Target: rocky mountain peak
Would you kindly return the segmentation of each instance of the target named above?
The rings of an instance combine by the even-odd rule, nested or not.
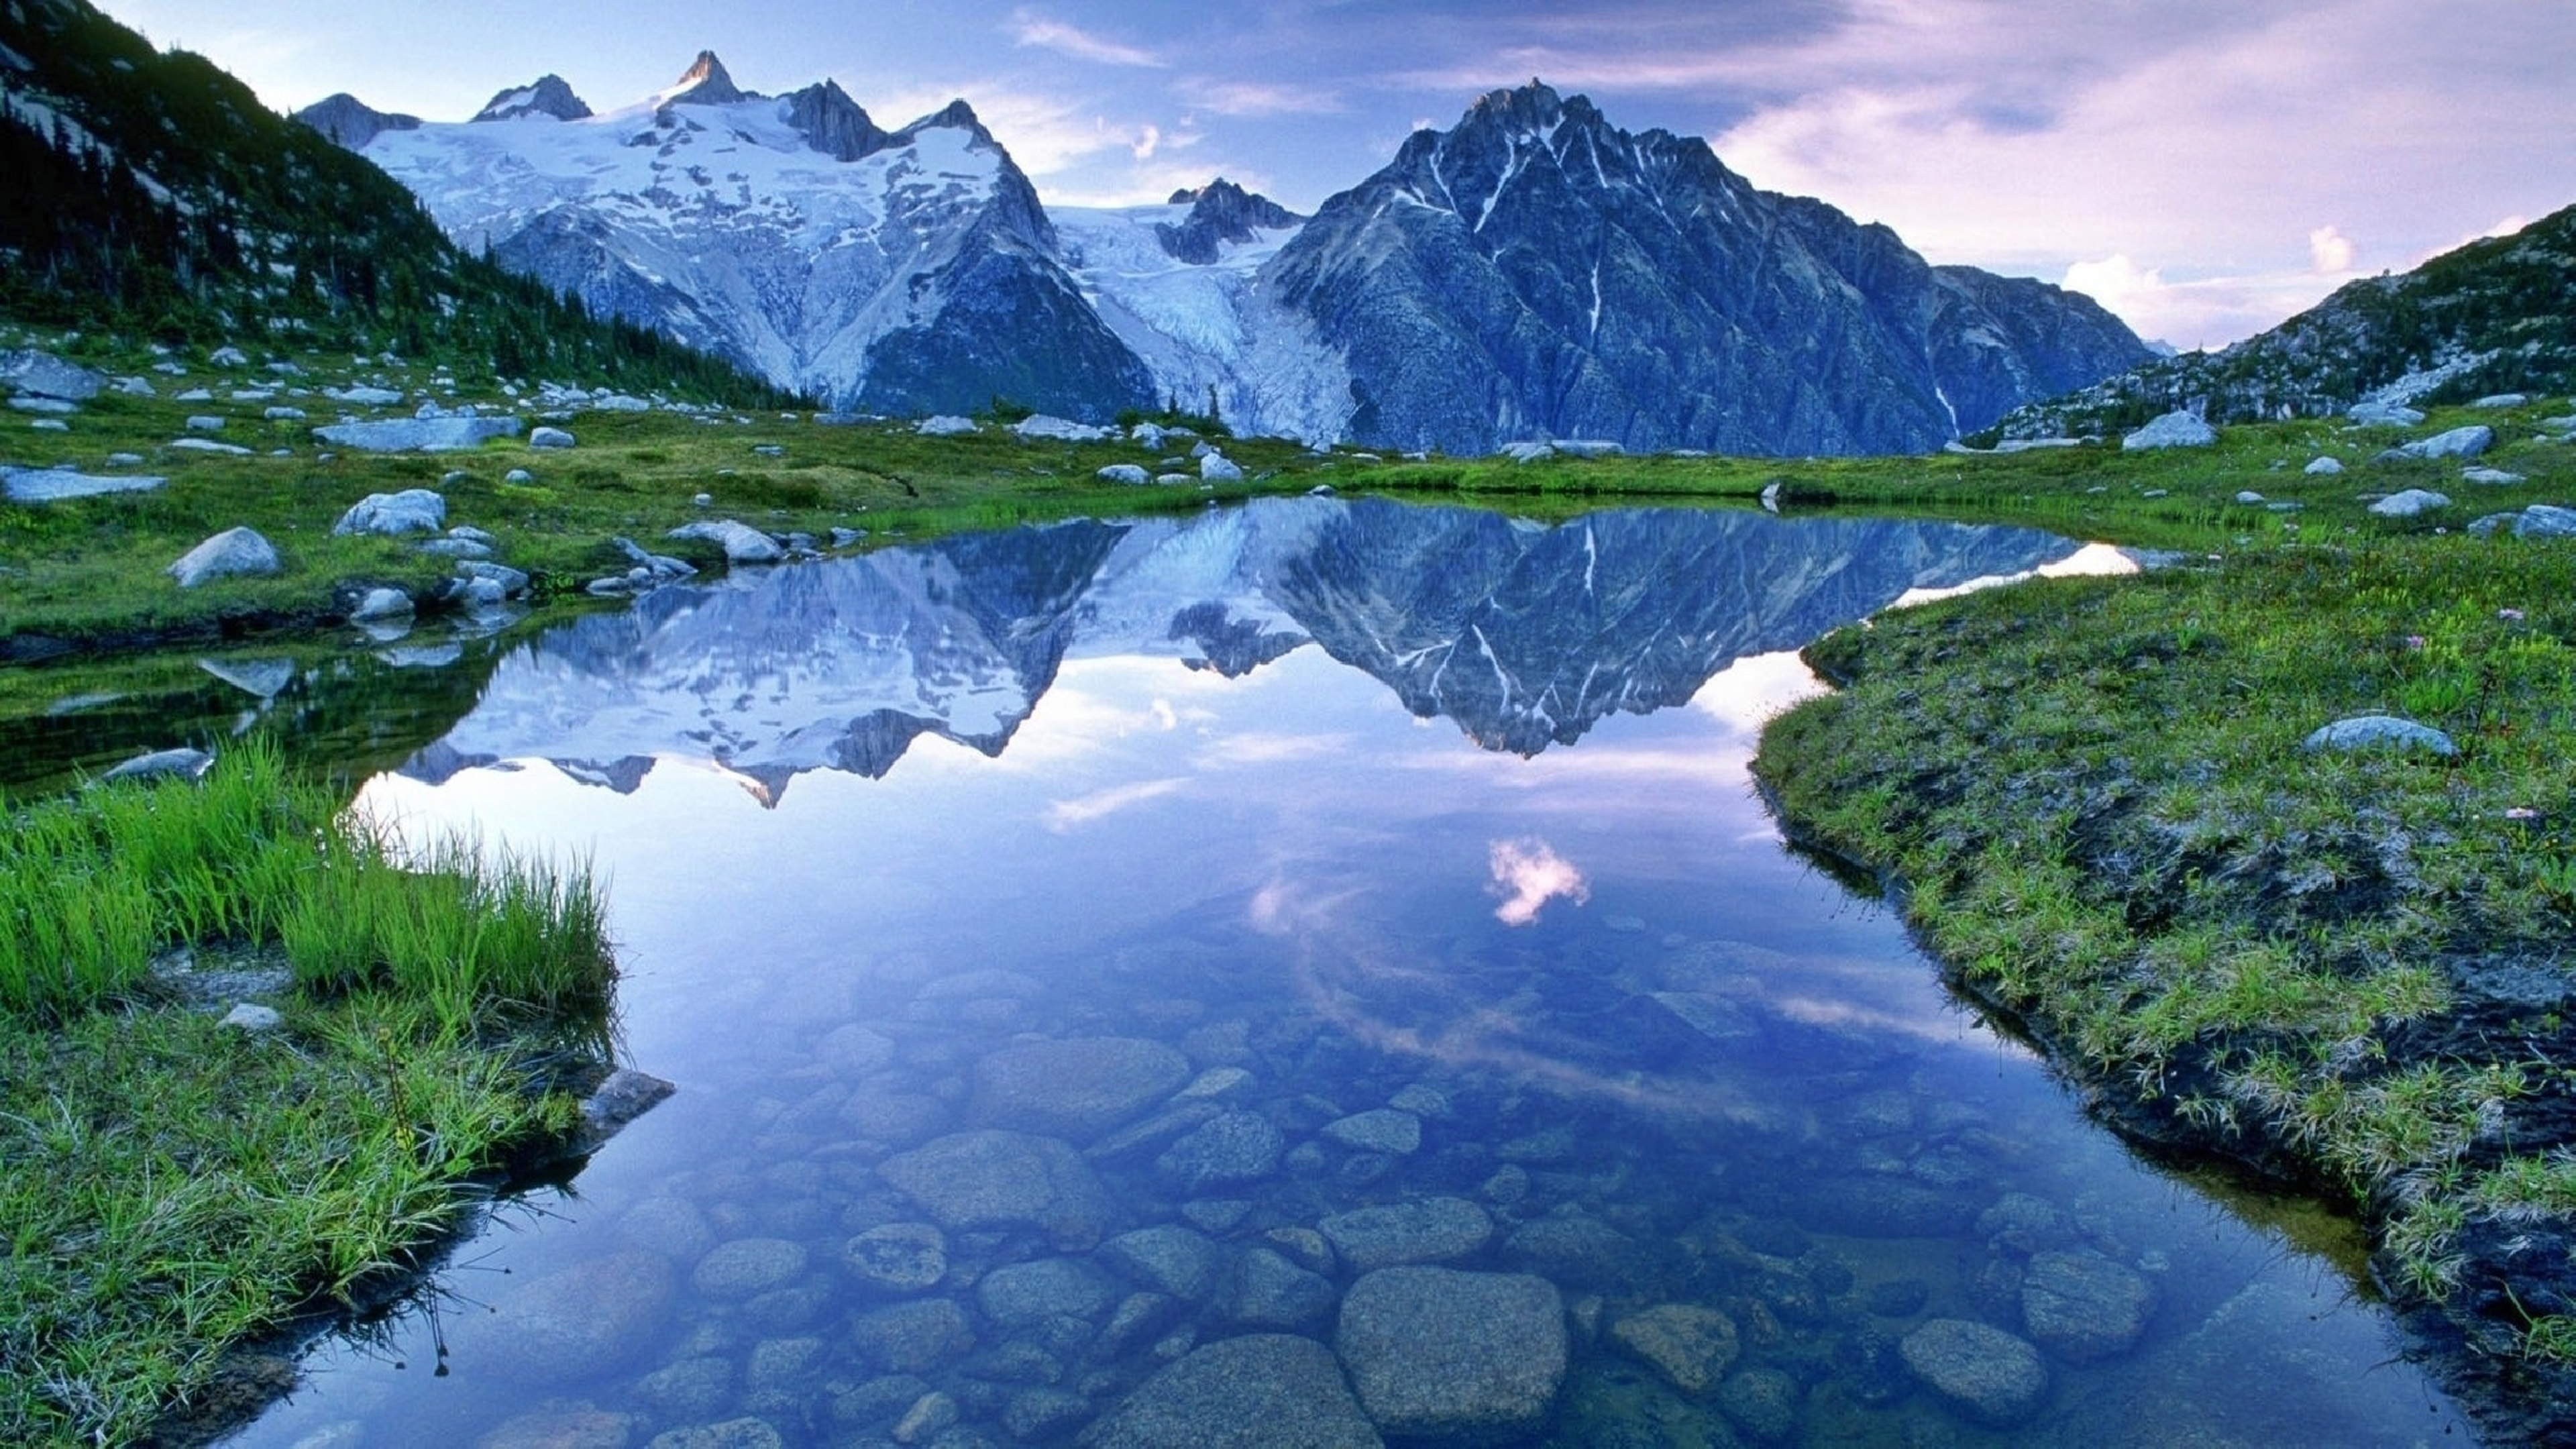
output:
[[[1168,204],[1190,204],[1192,209],[1180,224],[1159,223],[1154,230],[1164,250],[1175,259],[1196,265],[1211,265],[1219,259],[1221,244],[1254,242],[1259,231],[1288,229],[1299,225],[1304,219],[1273,202],[1221,177],[1202,188],[1176,190]]]
[[[1577,96],[1570,102],[1535,77],[1525,86],[1492,91],[1477,99],[1462,120],[1460,129],[1489,125],[1520,136],[1543,136],[1551,133],[1573,113],[1578,118],[1598,119],[1599,114],[1585,97]]]
[[[681,103],[707,105],[731,104],[758,97],[738,89],[718,56],[712,50],[702,50],[672,88],[662,94],[659,99],[662,104]]]
[[[345,149],[358,152],[384,132],[416,130],[423,124],[419,117],[377,111],[343,91],[296,112],[292,117]]]
[[[886,148],[893,140],[891,134],[878,127],[859,105],[831,79],[787,95],[787,121],[815,148],[843,162],[852,162]]]
[[[985,143],[994,144],[994,138],[984,126],[970,104],[964,98],[956,98],[941,110],[915,120],[898,135],[907,139],[926,129],[941,128],[966,130]]]
[[[594,113],[559,75],[548,73],[530,85],[502,91],[494,96],[471,120],[475,122],[493,122],[541,115],[564,121],[587,119]]]

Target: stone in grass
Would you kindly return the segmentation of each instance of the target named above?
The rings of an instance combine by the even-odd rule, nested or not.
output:
[[[2408,458],[2419,459],[2467,459],[2482,455],[2495,441],[2492,427],[2481,424],[2457,428],[2403,445],[2394,451]]]
[[[1240,466],[1220,453],[1212,452],[1200,459],[1200,478],[1207,482],[1228,482],[1241,481],[1245,475]]]
[[[2559,538],[2576,536],[2576,510],[2548,505],[2534,505],[2523,510],[2511,526],[2516,538]]]
[[[2450,506],[2451,500],[2445,495],[2426,489],[2407,489],[2381,499],[2369,506],[2367,511],[2375,516],[2390,518],[2413,518],[2425,513]]]
[[[1279,1334],[1253,1334],[1205,1345],[1156,1373],[1079,1436],[1080,1449],[1319,1449],[1382,1449],[1383,1441],[1355,1400],[1332,1353],[1311,1339]]]
[[[236,527],[210,537],[169,566],[167,572],[184,588],[193,588],[216,579],[236,576],[276,574],[282,565],[273,546],[258,533],[246,527]]]
[[[2123,450],[2146,450],[2167,448],[2208,446],[2216,441],[2216,431],[2202,418],[2187,410],[2179,410],[2160,416],[2122,439]]]
[[[117,492],[155,490],[165,485],[166,477],[141,475],[100,476],[59,469],[0,469],[0,495],[17,502],[45,502]]]
[[[190,415],[185,420],[185,427],[192,432],[221,432],[226,426],[226,419],[220,416],[208,415]]]
[[[523,426],[519,418],[504,415],[488,417],[440,417],[351,422],[312,429],[314,435],[320,442],[367,452],[446,451],[472,450],[491,439],[517,436]]]
[[[1940,1398],[1969,1417],[1990,1427],[2007,1428],[2028,1419],[2045,1397],[2050,1380],[2038,1350],[2024,1340],[1983,1324],[1959,1319],[1933,1319],[1916,1328],[1903,1339],[1899,1348],[1908,1369]]]
[[[1733,1320],[1718,1310],[1690,1304],[1662,1304],[1626,1315],[1611,1323],[1611,1336],[1685,1394],[1703,1394],[1720,1381],[1739,1353],[1739,1335]]]
[[[1139,486],[1150,485],[1153,476],[1143,467],[1133,464],[1113,464],[1098,469],[1095,476],[1105,482],[1124,485]]]
[[[360,624],[387,622],[411,618],[415,612],[411,597],[400,589],[379,587],[370,589],[360,596],[347,615],[349,622]]]
[[[173,777],[194,781],[202,777],[213,763],[213,757],[205,752],[191,748],[177,748],[141,754],[122,762],[99,777],[100,783],[122,780],[150,780]]]
[[[2384,748],[2404,750],[2422,748],[2445,757],[2457,754],[2456,744],[2443,731],[2386,714],[2343,718],[2320,728],[2306,738],[2302,747],[2309,750],[2329,749],[2343,751]]]
[[[672,538],[711,542],[721,547],[729,565],[778,563],[785,558],[785,550],[777,540],[757,529],[733,519],[696,521],[672,530],[666,536]]]
[[[532,449],[569,449],[578,445],[575,436],[569,431],[554,426],[539,426],[530,433],[528,443]]]
[[[1399,1266],[1362,1276],[1343,1300],[1334,1342],[1364,1407],[1381,1431],[1398,1438],[1443,1438],[1461,1442],[1508,1441],[1537,1432],[1545,1423],[1566,1374],[1568,1343],[1563,1302],[1555,1285],[1533,1275],[1478,1273],[1426,1266]]]
[[[371,493],[348,508],[332,528],[334,536],[357,535],[398,536],[413,533],[437,534],[443,529],[447,510],[446,500],[434,490],[414,488],[392,493]]]
[[[921,436],[938,437],[957,436],[980,432],[980,426],[971,419],[950,415],[938,415],[920,421],[914,430]]]
[[[2472,467],[2463,470],[2462,479],[2468,483],[2499,486],[2518,484],[2526,481],[2525,475],[2488,467]]]
[[[2320,456],[2311,460],[2303,469],[2304,474],[2315,476],[2330,476],[2342,474],[2346,469],[2339,459],[2329,456]]]

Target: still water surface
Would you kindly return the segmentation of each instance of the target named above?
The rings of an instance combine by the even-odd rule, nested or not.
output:
[[[407,826],[588,855],[611,882],[627,1060],[680,1090],[598,1154],[570,1187],[501,1208],[418,1309],[373,1338],[316,1349],[304,1388],[233,1442],[243,1446],[1268,1445],[2404,1445],[2466,1439],[2449,1406],[2395,1355],[2388,1323],[2283,1206],[2250,1215],[2127,1156],[2028,1055],[1950,1002],[1893,917],[1791,856],[1745,774],[1762,718],[1818,688],[1793,651],[1822,630],[1922,593],[2095,557],[2045,535],[1941,525],[1632,510],[1542,528],[1480,512],[1310,499],[1170,520],[1025,528],[676,590],[556,629],[499,660],[470,711],[361,799]]]

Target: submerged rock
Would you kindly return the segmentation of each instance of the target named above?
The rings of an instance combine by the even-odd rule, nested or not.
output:
[[[989,1124],[1085,1140],[1125,1123],[1173,1094],[1190,1077],[1189,1059],[1168,1045],[1138,1038],[1087,1037],[1019,1043],[989,1054],[978,1062],[974,1071],[975,1117]]]
[[[1071,1145],[1059,1139],[1003,1130],[955,1133],[884,1161],[878,1175],[921,1206],[938,1225],[952,1232],[1016,1228],[1035,1229],[1067,1250],[1088,1250],[1099,1242],[1112,1216],[1110,1198],[1090,1166]]]
[[[1265,1179],[1277,1172],[1286,1144],[1277,1127],[1258,1115],[1238,1111],[1223,1113],[1188,1132],[1156,1158],[1156,1169],[1186,1194],[1197,1195],[1210,1189]]]
[[[2011,1427],[2034,1413],[2048,1390],[2048,1374],[2038,1351],[2028,1342],[1981,1323],[1957,1319],[1935,1319],[1922,1324],[1902,1340],[1900,1347],[1905,1363],[1920,1381],[1951,1405],[1977,1421],[1995,1427]]]
[[[1536,1276],[1465,1272],[1425,1265],[1385,1268],[1361,1278],[1344,1298],[1334,1344],[1370,1417],[1388,1435],[1474,1442],[1511,1440],[1542,1428],[1566,1373],[1568,1344],[1563,1305],[1555,1286]]]
[[[1703,1394],[1720,1381],[1739,1353],[1739,1335],[1734,1321],[1721,1311],[1691,1304],[1663,1304],[1621,1317],[1611,1324],[1611,1336],[1685,1394]]]
[[[2152,1284],[2141,1274],[2094,1252],[2047,1251],[2035,1254],[2027,1265],[2020,1292],[2025,1329],[2036,1343],[2072,1363],[2091,1363],[2128,1352],[2143,1334],[2157,1298]]]
[[[848,1239],[843,1248],[843,1261],[861,1281],[897,1293],[917,1293],[935,1287],[947,1274],[946,1238],[935,1226],[918,1223],[893,1223],[870,1228]]]
[[[1154,1375],[1076,1440],[1083,1449],[1349,1449],[1382,1449],[1383,1441],[1359,1408],[1332,1353],[1311,1339],[1275,1334],[1256,1334],[1202,1346]]]
[[[1470,1201],[1453,1197],[1438,1197],[1359,1209],[1326,1217],[1317,1226],[1345,1262],[1360,1273],[1401,1264],[1436,1262],[1467,1256],[1482,1248],[1493,1235],[1493,1220],[1484,1208]]]
[[[555,1271],[524,1283],[485,1313],[460,1316],[449,1328],[450,1359],[462,1370],[488,1372],[536,1385],[557,1383],[621,1367],[639,1356],[664,1331],[675,1285],[671,1268],[659,1255],[636,1251],[624,1251]]]

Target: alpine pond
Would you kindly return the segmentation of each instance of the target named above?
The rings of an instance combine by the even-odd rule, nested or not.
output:
[[[404,827],[589,854],[612,883],[627,1059],[680,1087],[564,1186],[503,1203],[403,1315],[311,1354],[304,1384],[238,1445],[1054,1445],[2419,1444],[2467,1435],[2359,1287],[2358,1246],[2319,1211],[2144,1167],[2092,1125],[2028,1053],[1954,1005],[1888,913],[1788,853],[1744,773],[1761,719],[1817,685],[1793,651],[1826,629],[1934,590],[2104,560],[2070,541],[2012,529],[1687,511],[1606,511],[1547,527],[1483,512],[1309,497],[1173,519],[1024,527],[662,590],[504,653],[461,718],[360,798]]]

